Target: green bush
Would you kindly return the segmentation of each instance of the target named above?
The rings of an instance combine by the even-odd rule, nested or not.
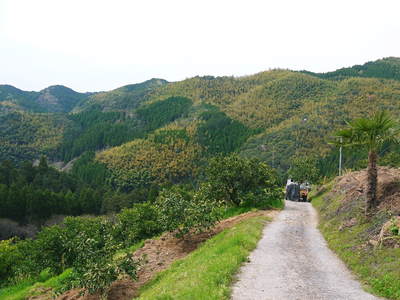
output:
[[[156,207],[150,203],[142,203],[138,204],[134,204],[133,208],[127,209],[123,209],[122,212],[117,215],[116,236],[117,239],[125,244],[125,246],[129,246],[139,241],[144,239],[149,238],[158,234],[162,231],[161,225],[159,221],[159,213]]]
[[[310,156],[296,156],[290,160],[291,165],[287,173],[290,179],[291,177],[295,181],[303,183],[304,182],[317,183],[321,176],[318,169],[317,164],[317,158]]]
[[[78,246],[86,250],[79,251],[73,266],[73,271],[68,283],[68,288],[76,288],[74,287],[85,288],[91,294],[97,292],[105,294],[110,286],[120,275],[125,274],[129,275],[132,279],[136,279],[136,272],[139,262],[135,260],[132,256],[125,253],[117,258],[114,258],[115,253],[119,248],[110,234],[105,234],[101,239],[89,238],[84,235],[80,235],[76,240]]]
[[[222,157],[218,157],[211,159],[208,167],[206,171],[206,175],[209,189],[208,194],[215,200],[224,201],[228,204],[241,205],[248,203],[252,203],[257,206],[257,201],[267,202],[273,200],[277,197],[282,198],[281,194],[277,192],[279,188],[279,181],[276,172],[266,164],[254,159],[249,159],[243,158],[234,154],[233,155]]]
[[[123,273],[135,278],[138,263],[131,256],[127,255],[114,259],[114,254],[124,246],[115,239],[116,226],[110,221],[103,218],[84,218],[67,218],[64,222],[66,229],[66,238],[64,242],[66,249],[65,259],[74,268],[69,283],[69,287],[82,287],[87,289],[89,293],[99,292],[104,294],[113,281],[115,281]]]
[[[53,226],[44,228],[37,236],[36,240],[32,241],[34,251],[30,254],[34,257],[33,258],[36,263],[36,268],[39,272],[42,270],[47,269],[51,272],[55,274],[60,273],[65,270],[66,266],[64,259],[64,257],[66,250],[65,245],[66,233],[66,229],[56,225]]]
[[[122,248],[123,244],[115,238],[117,230],[116,225],[110,220],[99,217],[94,218],[88,217],[69,217],[64,220],[63,224],[44,228],[38,235],[36,240],[26,240],[13,244],[11,240],[0,242],[0,275],[2,280],[18,282],[24,279],[33,279],[41,282],[52,274],[58,274],[71,266],[73,270],[65,281],[65,288],[86,288],[89,293],[99,292],[104,294],[114,280],[124,273],[135,279],[138,262],[134,260],[132,256],[126,254],[115,257],[116,252]]]
[[[172,189],[170,190],[165,190],[160,194],[156,205],[160,214],[160,221],[165,231],[175,232],[176,237],[182,238],[187,234],[191,232],[200,232],[208,229],[213,226],[219,217],[216,207],[215,202],[211,201],[202,195],[205,193],[201,190],[192,197],[181,190],[177,189]]]
[[[13,244],[13,239],[9,239],[11,240],[6,240],[0,241],[0,282],[5,282],[8,278],[12,272],[12,268],[15,262],[16,258],[16,246],[17,245]]]

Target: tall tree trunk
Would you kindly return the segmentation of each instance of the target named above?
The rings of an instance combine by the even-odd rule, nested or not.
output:
[[[377,190],[377,155],[376,151],[371,150],[368,155],[368,159],[367,178],[368,182],[367,183],[366,208],[365,212],[367,216],[369,216],[374,208],[376,208],[377,204],[377,194],[376,196]]]

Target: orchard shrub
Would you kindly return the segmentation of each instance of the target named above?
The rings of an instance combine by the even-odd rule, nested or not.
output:
[[[9,277],[13,270],[12,268],[15,262],[16,258],[16,245],[13,244],[13,239],[8,239],[10,240],[6,240],[0,241],[0,282],[5,282]]]
[[[115,233],[117,239],[125,244],[125,246],[129,246],[139,241],[144,239],[149,238],[158,234],[163,230],[159,221],[159,213],[156,207],[150,203],[141,203],[139,204],[134,204],[133,208],[127,209],[123,209],[122,212],[117,215],[116,228]]]
[[[80,218],[66,218],[64,222],[66,229],[66,238],[64,242],[66,249],[66,260],[70,263],[73,268],[72,277],[69,283],[70,287],[81,287],[86,288],[89,293],[99,292],[105,294],[112,282],[116,280],[120,275],[127,274],[132,278],[136,278],[136,272],[138,264],[131,255],[124,255],[115,259],[116,252],[122,248],[123,244],[115,239],[116,225],[104,218]]]
[[[255,159],[251,159],[243,158],[235,154],[228,156],[212,158],[206,171],[206,175],[209,189],[208,194],[216,201],[221,200],[229,204],[240,205],[248,203],[253,203],[253,205],[258,206],[258,202],[263,202],[265,205],[268,200],[273,200],[273,197],[283,198],[278,192],[279,186],[278,178],[275,170],[270,167],[266,164]]]
[[[187,234],[191,232],[200,232],[208,229],[213,226],[218,219],[217,206],[211,201],[202,195],[200,191],[192,197],[188,194],[178,189],[172,189],[161,192],[156,205],[160,214],[160,221],[165,231],[175,232],[176,237],[182,238]]]

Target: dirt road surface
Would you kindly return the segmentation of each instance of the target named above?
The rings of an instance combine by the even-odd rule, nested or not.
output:
[[[276,218],[273,222],[266,226],[263,232],[263,237],[260,241],[255,251],[250,254],[249,261],[241,269],[237,277],[237,281],[233,287],[232,300],[282,300],[286,299],[295,300],[333,299],[362,300],[381,299],[364,292],[360,285],[339,258],[328,248],[324,239],[317,228],[317,214],[311,204],[286,201],[286,207]]]

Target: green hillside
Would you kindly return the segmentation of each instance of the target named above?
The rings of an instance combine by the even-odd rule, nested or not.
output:
[[[64,86],[58,85],[54,85],[56,86],[51,86],[39,92],[38,96],[35,100],[44,112],[70,112],[77,104],[86,99],[91,93],[78,93],[71,89]]]
[[[50,87],[40,92],[25,92],[10,86],[0,86],[0,114],[6,116],[11,113],[24,111],[27,116],[21,123],[30,123],[22,126],[34,127],[31,120],[40,118],[32,112],[47,111],[48,121],[41,124],[42,130],[34,129],[36,136],[46,131],[46,127],[60,119],[64,120],[61,127],[57,125],[52,132],[52,143],[46,135],[40,137],[48,147],[46,151],[41,148],[32,149],[32,145],[24,140],[23,134],[13,137],[2,127],[3,145],[8,145],[7,153],[19,152],[21,147],[28,147],[32,155],[13,156],[13,160],[33,158],[38,153],[50,155],[50,159],[69,161],[87,151],[100,151],[106,149],[106,154],[98,157],[110,156],[114,147],[128,143],[138,145],[152,143],[155,131],[169,127],[192,130],[190,144],[201,149],[199,159],[220,153],[238,152],[245,156],[261,158],[283,172],[289,168],[291,159],[295,156],[312,156],[317,160],[323,175],[330,175],[335,171],[337,150],[328,144],[333,132],[348,120],[369,115],[377,110],[387,109],[399,118],[400,84],[398,74],[400,63],[398,58],[386,58],[372,62],[323,74],[282,70],[273,70],[242,77],[227,77],[199,76],[176,82],[170,82],[160,79],[152,79],[142,83],[125,86],[111,91],[92,94],[80,94],[61,86]],[[349,151],[345,156],[346,168],[363,166],[363,157]],[[126,150],[129,157],[131,146],[114,149],[121,154]],[[178,102],[170,99],[187,99],[187,104]],[[117,156],[112,155],[113,164],[119,165]],[[135,173],[143,170],[130,170]]]
[[[61,112],[65,113],[69,112],[79,103],[87,98],[92,93],[79,93],[67,87],[59,85],[51,86],[40,91],[41,92],[25,91],[21,90],[9,85],[0,85],[0,104],[6,102],[15,104],[19,109],[31,112],[51,112],[49,113]]]
[[[39,158],[42,154],[51,157],[55,157],[57,149],[61,144],[65,128],[70,125],[65,116],[56,114],[30,113],[14,109],[10,110],[2,109],[3,105],[0,105],[0,161],[9,160],[20,163],[26,160],[32,161]]]
[[[250,76],[238,78],[228,77],[198,77],[166,85],[155,91],[149,101],[161,100],[172,95],[186,97],[193,100],[195,107],[201,104],[210,104],[218,108],[231,118],[254,130],[251,137],[238,149],[245,156],[261,158],[283,171],[287,170],[293,156],[302,156],[315,155],[317,160],[322,161],[322,169],[326,161],[332,160],[336,150],[328,144],[333,132],[348,120],[372,114],[376,110],[386,109],[392,112],[395,117],[399,117],[400,86],[399,81],[357,77],[334,81],[296,72],[278,70],[274,70]],[[354,167],[357,159],[352,157],[347,159],[351,164],[345,167]],[[322,170],[327,175],[334,173],[334,167],[330,165],[329,170]]]
[[[10,85],[0,85],[0,105],[11,104],[22,109],[33,111],[39,111],[40,109],[39,105],[33,100],[38,96],[38,92],[29,92],[23,91]]]
[[[332,72],[322,73],[315,73],[304,71],[304,73],[310,74],[321,78],[330,79],[341,79],[351,77],[359,77],[380,78],[400,80],[400,58],[394,57],[389,57],[374,61],[368,62],[362,65],[357,65],[350,67],[346,68],[342,68]]]
[[[138,107],[142,102],[146,100],[149,95],[155,89],[168,83],[166,80],[153,78],[142,83],[128,85],[106,92],[97,93],[89,97],[88,101],[83,102],[76,106],[74,111],[77,112],[84,110],[89,110],[93,108],[101,108],[102,111],[129,111]]]

